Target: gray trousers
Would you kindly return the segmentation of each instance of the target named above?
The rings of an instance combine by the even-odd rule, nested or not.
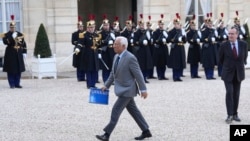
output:
[[[114,105],[112,109],[110,122],[108,124],[103,130],[107,133],[111,134],[117,123],[121,114],[125,107],[136,122],[137,124],[141,129],[143,131],[147,130],[149,127],[147,123],[141,113],[137,107],[133,97],[118,97],[118,98]]]

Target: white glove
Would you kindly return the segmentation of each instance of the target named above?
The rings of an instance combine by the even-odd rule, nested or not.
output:
[[[198,38],[196,39],[197,43],[200,43],[200,39]]]
[[[131,37],[134,37],[134,33],[133,34],[132,32]]]
[[[143,40],[143,45],[148,45],[148,41],[147,40]]]
[[[98,58],[101,59],[102,57],[102,55],[100,54],[98,54]]]
[[[166,43],[166,39],[164,38],[162,38],[162,42],[165,43]]]
[[[151,38],[151,45],[153,42],[153,38]]]
[[[212,42],[215,42],[215,38],[213,37],[211,38]]]
[[[113,44],[113,40],[109,40],[108,44],[111,45]]]
[[[183,30],[183,27],[181,31],[183,36],[186,36],[186,33],[184,29]]]
[[[80,51],[77,47],[74,52],[77,53],[81,52]]]
[[[223,38],[226,39],[228,37],[225,35],[223,35]]]
[[[17,32],[15,32],[12,34],[12,38],[15,39],[17,36]]]
[[[25,53],[23,53],[23,58],[26,58],[27,54]]]
[[[241,35],[238,36],[240,37],[238,38],[243,39],[243,36]]]
[[[133,43],[133,39],[131,39],[130,41],[131,45]]]
[[[182,37],[179,37],[178,40],[180,42],[182,42]]]

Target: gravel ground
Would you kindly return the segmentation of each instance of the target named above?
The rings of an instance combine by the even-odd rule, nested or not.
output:
[[[89,91],[86,87],[85,82],[77,82],[75,76],[75,72],[60,72],[57,79],[51,79],[49,78],[40,80],[31,78],[27,72],[23,74],[22,85],[23,89],[10,89],[7,83],[5,73],[0,72],[0,141],[92,141],[96,141],[95,135],[104,133],[102,130],[109,120],[112,107],[116,99],[112,86],[110,90],[110,94],[109,105],[104,105],[92,104],[88,102]],[[146,100],[142,99],[138,96],[135,99],[139,108],[148,122],[153,136],[150,141],[229,141],[229,125],[225,123],[226,114],[225,97],[225,90],[223,82],[218,76],[216,80],[206,80],[203,72],[200,72],[202,79],[191,79],[188,72],[185,72],[186,77],[183,78],[184,82],[175,82],[171,79],[166,81],[161,81],[154,79],[150,79],[147,85],[149,96]],[[140,130],[126,110],[121,115],[119,122],[110,138],[111,141],[132,141],[134,137],[141,134]],[[242,84],[239,110],[239,115],[242,120],[240,123],[233,122],[232,124],[250,124],[250,97],[249,93],[250,85],[250,70],[246,70],[246,79]],[[172,74],[169,69],[165,75],[170,78]],[[103,83],[98,83],[96,86],[101,87]]]

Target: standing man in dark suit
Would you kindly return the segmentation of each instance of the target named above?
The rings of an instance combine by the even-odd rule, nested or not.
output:
[[[16,23],[14,20],[14,15],[10,15],[12,20],[9,26],[10,28],[10,30],[6,33],[4,34],[3,41],[4,44],[7,45],[4,56],[3,72],[7,72],[7,76],[10,88],[12,89],[15,88],[22,88],[22,86],[20,84],[21,73],[25,71],[24,58],[26,57],[27,51],[26,44],[24,39],[24,35],[20,32],[16,31]]]
[[[120,36],[115,39],[114,45],[114,49],[115,53],[117,53],[114,59],[111,73],[102,90],[109,88],[114,81],[114,89],[115,93],[118,97],[118,98],[113,107],[110,121],[107,126],[103,129],[105,133],[102,135],[96,135],[96,138],[103,141],[108,141],[110,135],[115,127],[124,108],[126,108],[130,114],[134,119],[143,132],[139,137],[135,137],[135,140],[142,140],[145,138],[152,137],[149,127],[147,123],[139,110],[136,105],[134,98],[137,94],[138,90],[138,87],[141,92],[141,97],[145,99],[148,95],[145,84],[144,79],[137,60],[135,56],[127,50],[128,42],[126,38]]]
[[[222,64],[222,75],[221,77],[224,82],[226,90],[226,104],[228,117],[225,121],[230,124],[234,120],[239,122],[241,121],[239,117],[238,116],[238,112],[237,112],[239,101],[241,82],[245,77],[245,70],[244,66],[247,62],[246,63],[248,53],[247,50],[247,44],[246,42],[241,40],[237,40],[238,35],[240,30],[235,27],[232,27],[229,31],[229,41],[223,42],[219,51],[219,56],[220,64]]]
[[[84,63],[81,57],[81,56],[83,52],[83,48],[80,48],[79,51],[80,51],[79,53],[75,53],[73,56],[73,62],[72,66],[76,68],[76,73],[77,79],[80,83],[80,81],[85,81],[86,75],[85,71],[80,69],[80,64],[83,63]],[[79,38],[83,38],[84,33],[85,33],[83,29],[84,27],[84,26],[82,22],[82,19],[79,15],[78,20],[77,27],[78,25],[78,30],[73,33],[72,32],[72,36],[71,41],[73,46],[74,44],[74,50],[75,50],[78,44],[78,42]]]

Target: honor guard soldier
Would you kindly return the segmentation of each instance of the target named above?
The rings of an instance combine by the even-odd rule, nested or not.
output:
[[[238,37],[238,39],[242,40],[246,40],[247,36],[248,36],[244,27],[244,26],[241,25],[239,15],[237,10],[236,13],[236,17],[234,19],[234,23],[235,25],[234,26],[238,28],[239,32]]]
[[[80,69],[80,64],[83,63],[84,63],[82,59],[81,61],[81,56],[83,52],[84,51],[81,51],[77,54],[74,54],[73,57],[73,67],[77,68],[76,69],[76,73],[77,79],[80,83],[80,81],[85,81],[85,71]],[[78,42],[78,41],[80,37],[83,38],[84,32],[84,28],[83,30],[84,26],[82,20],[82,19],[79,15],[78,19],[78,23],[77,24],[78,30],[73,33],[72,32],[72,36],[71,41],[73,46],[74,44],[74,50],[76,49]],[[80,50],[84,49],[82,48],[80,48]]]
[[[98,47],[100,44],[101,34],[97,34],[95,31],[95,27],[96,27],[94,19],[94,15],[90,15],[89,17],[89,21],[87,23],[87,30],[83,37],[79,39],[77,47],[75,50],[76,53],[80,53],[78,52],[82,51],[82,53],[81,57],[84,63],[81,63],[80,68],[80,69],[85,71],[86,72],[87,84],[87,88],[96,87],[95,85],[97,81],[98,77],[99,64],[98,55]]]
[[[173,22],[174,26],[174,28],[173,29],[169,31],[169,39],[172,44],[171,43],[171,48],[169,60],[169,68],[172,68],[173,76],[173,81],[178,82],[183,80],[179,77],[181,77],[183,72],[183,69],[186,68],[186,58],[184,45],[186,42],[186,35],[185,30],[181,27],[181,23],[179,14],[177,13],[176,12],[176,17]]]
[[[190,65],[190,68],[191,78],[202,78],[198,75],[198,71],[200,59],[200,54],[201,48],[200,44],[201,38],[201,33],[200,31],[196,29],[195,15],[193,15],[193,17],[189,24],[190,24],[190,28],[188,32],[187,30],[187,40],[190,45],[189,46],[188,50],[187,63],[191,64]]]
[[[168,65],[169,52],[168,49],[167,43],[168,35],[166,31],[164,29],[164,22],[163,18],[164,16],[165,15],[161,14],[161,18],[158,22],[158,26],[159,26],[153,33],[154,50],[153,53],[153,63],[155,67],[156,65],[157,76],[159,80],[167,80],[169,79],[165,77],[166,65]]]
[[[121,36],[126,37],[128,41],[128,45],[127,50],[131,52],[132,54],[132,48],[134,45],[133,37],[134,35],[132,27],[132,16],[129,16],[129,18],[126,22],[126,26],[124,28],[122,32],[121,30]]]
[[[115,54],[113,49],[113,45],[115,38],[115,34],[111,31],[110,26],[109,20],[107,18],[106,14],[103,15],[102,29],[100,33],[102,38],[101,39],[101,43],[100,48],[101,54],[98,55],[99,59],[104,59],[100,61],[105,61],[100,63],[100,67],[102,70],[102,74],[103,82],[105,82],[109,76],[111,71],[112,66],[113,58]]]
[[[112,29],[115,35],[115,37],[121,36],[119,35],[121,34],[120,31],[121,33],[120,29],[121,31],[120,27],[119,20],[118,16],[116,16],[114,21],[113,24]]]
[[[218,52],[222,43],[227,40],[228,40],[228,31],[224,24],[224,20],[223,19],[224,14],[222,12],[221,14],[221,18],[219,19],[219,23],[217,27],[218,36],[217,39],[217,55],[218,57]],[[222,66],[222,64],[221,66],[218,62],[218,76],[221,76]]]
[[[148,21],[146,23],[146,34],[147,38],[150,51],[150,54],[153,62],[153,55],[154,47],[153,36],[153,32],[152,27],[153,25],[151,21],[151,17],[149,14],[148,19]],[[153,69],[154,65],[152,68],[148,70],[148,79],[154,79],[157,77],[154,77],[154,67]]]
[[[208,12],[206,15],[206,18],[204,18],[204,21],[200,28],[200,31],[205,30],[208,26],[208,22],[210,18],[209,17],[210,14]]]
[[[209,19],[207,19],[208,27],[203,29],[202,32],[202,36],[201,40],[203,43],[201,51],[201,62],[205,72],[206,78],[207,80],[211,80],[215,79],[214,76],[214,68],[216,64],[217,66],[216,51],[217,46],[216,41],[216,37],[217,39],[216,33],[218,34],[216,30],[213,28],[212,17],[212,12]]]
[[[21,73],[25,71],[24,59],[25,59],[27,52],[26,44],[24,39],[24,35],[16,30],[16,23],[14,20],[14,15],[11,15],[11,20],[12,20],[9,25],[10,30],[6,33],[3,36],[3,42],[6,46],[7,45],[4,56],[4,60],[3,69],[4,72],[7,72],[8,83],[9,83],[10,88],[22,88],[22,86],[20,84]]]
[[[153,68],[152,59],[150,52],[149,43],[148,37],[147,37],[146,33],[147,33],[144,26],[143,16],[144,15],[140,14],[140,18],[141,18],[138,22],[138,28],[134,34],[134,42],[135,42],[133,47],[132,48],[134,54],[137,58],[139,65],[143,75],[145,83],[150,83],[147,81],[148,71],[148,70]]]

